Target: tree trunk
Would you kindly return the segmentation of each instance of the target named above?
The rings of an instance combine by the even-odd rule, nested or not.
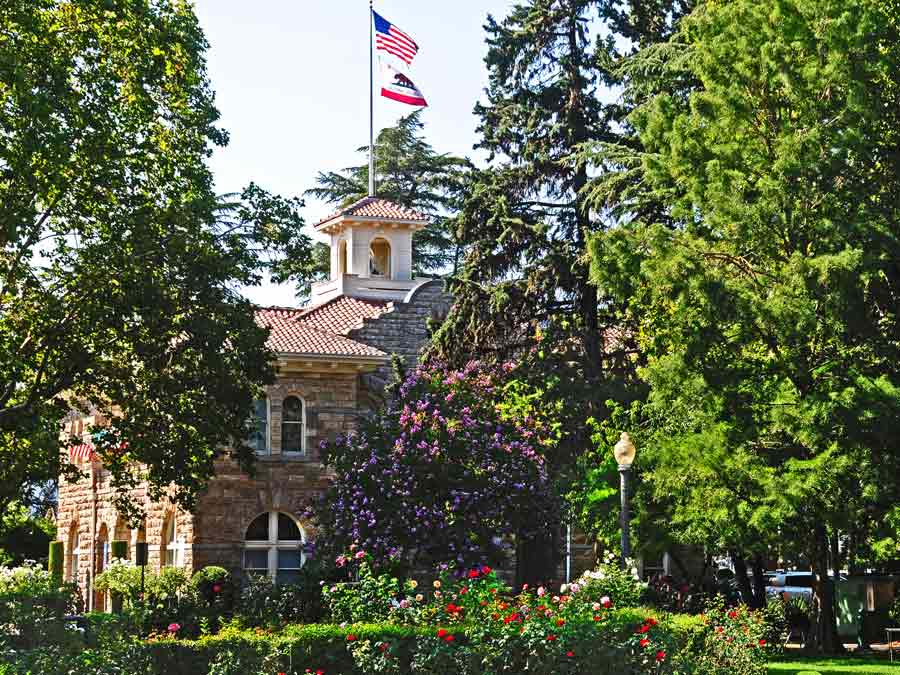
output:
[[[764,564],[763,558],[760,554],[756,554],[753,561],[752,571],[753,577],[753,585],[754,601],[752,605],[755,608],[762,608],[766,606],[767,601],[767,597],[765,585]]]
[[[818,608],[818,620],[816,628],[816,641],[821,651],[826,654],[836,654],[843,651],[843,647],[838,637],[836,623],[834,582],[828,573],[829,549],[829,540],[826,529],[823,525],[817,525],[815,530],[814,553],[812,557],[812,567],[818,579],[814,590],[816,603]]]
[[[753,602],[753,593],[751,589],[746,562],[743,557],[732,551],[731,556],[734,565],[737,585],[740,592],[741,598],[743,603],[752,606]]]

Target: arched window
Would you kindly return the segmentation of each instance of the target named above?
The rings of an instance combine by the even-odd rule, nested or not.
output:
[[[305,409],[303,401],[295,396],[289,396],[284,399],[282,406],[282,424],[281,443],[282,453],[291,453],[300,454],[304,452],[305,446]]]
[[[78,583],[79,579],[79,563],[81,554],[80,543],[80,535],[77,524],[73,524],[70,528],[69,541],[69,549],[70,553],[69,566],[69,580],[74,583]]]
[[[370,276],[391,278],[391,251],[390,244],[384,238],[375,238],[370,245]]]
[[[246,532],[244,558],[244,569],[250,574],[266,575],[279,583],[296,583],[299,579],[299,571],[305,561],[303,550],[305,535],[302,529],[292,516],[278,512],[269,512],[257,516],[251,523]]]
[[[97,544],[96,553],[97,557],[95,569],[97,574],[103,572],[109,564],[109,552],[110,554],[108,531],[106,524],[101,525],[97,539]]]
[[[181,567],[183,563],[183,556],[184,544],[178,533],[176,514],[172,513],[169,517],[163,530],[163,551],[161,557],[163,567]]]
[[[269,435],[268,431],[269,425],[269,400],[265,398],[255,401],[254,408],[253,424],[254,428],[250,438],[249,445],[254,448],[258,454],[268,454],[269,450]]]

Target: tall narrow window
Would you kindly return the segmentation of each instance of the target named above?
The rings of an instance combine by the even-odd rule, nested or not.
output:
[[[176,518],[174,512],[170,517],[164,529],[163,544],[163,566],[170,567],[181,567],[183,563],[183,551],[184,547],[183,543],[178,537]]]
[[[282,412],[282,453],[304,453],[304,422],[305,414],[303,401],[294,395],[284,398]]]
[[[70,539],[70,559],[69,580],[75,583],[79,582],[79,562],[81,554],[80,545],[80,536],[77,529],[77,525],[73,525],[71,530]]]
[[[269,412],[268,399],[261,399],[254,402],[254,417],[253,422],[254,426],[249,445],[253,447],[258,454],[268,454],[269,450],[269,443],[268,422]]]
[[[338,252],[338,277],[348,273],[347,258],[347,240],[343,240],[339,243]]]
[[[305,561],[303,550],[305,535],[293,517],[285,513],[269,512],[257,516],[251,523],[246,532],[244,558],[244,569],[251,574],[267,575],[278,583],[296,583],[299,579],[299,571]]]

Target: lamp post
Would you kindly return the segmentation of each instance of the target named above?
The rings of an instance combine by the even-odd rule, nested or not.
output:
[[[619,440],[614,447],[614,455],[618,464],[620,476],[621,510],[621,567],[624,571],[626,564],[626,559],[630,557],[629,523],[630,517],[629,510],[628,479],[636,453],[636,449],[627,432],[623,432]]]

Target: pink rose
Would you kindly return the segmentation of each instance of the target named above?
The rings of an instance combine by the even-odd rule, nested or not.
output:
[[[176,623],[171,623],[168,627],[168,632],[173,634],[177,632],[181,628],[180,624]]]

